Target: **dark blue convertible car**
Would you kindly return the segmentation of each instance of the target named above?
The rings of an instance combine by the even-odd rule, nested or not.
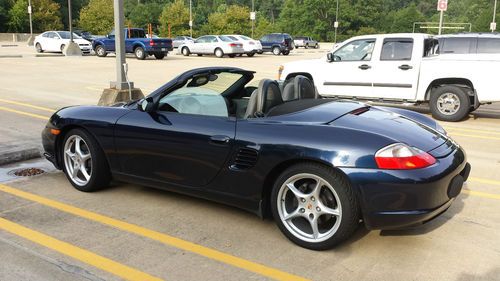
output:
[[[192,70],[182,74],[141,100],[106,107],[92,106],[78,106],[61,109],[52,116],[42,134],[46,158],[63,170],[74,188],[87,192],[105,187],[113,179],[175,191],[224,203],[248,210],[263,217],[272,216],[283,233],[297,245],[316,250],[328,249],[349,237],[361,222],[369,229],[386,229],[406,227],[426,222],[444,212],[458,195],[470,172],[465,153],[436,122],[420,114],[405,110],[370,106],[359,102],[318,98],[312,81],[299,75],[281,84],[271,80],[261,80],[257,87],[250,86],[254,72],[228,67],[213,67]]]

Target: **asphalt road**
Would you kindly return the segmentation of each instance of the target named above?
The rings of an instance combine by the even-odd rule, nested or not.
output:
[[[362,226],[349,241],[330,251],[316,252],[300,248],[289,242],[270,220],[263,220],[241,210],[206,201],[135,185],[116,183],[109,189],[94,193],[82,193],[74,190],[61,172],[53,170],[41,160],[24,163],[24,167],[42,167],[48,172],[31,178],[18,178],[7,175],[9,171],[16,169],[19,164],[0,168],[0,280],[158,280],[264,280],[268,279],[291,280],[500,280],[500,143],[500,105],[483,106],[462,123],[441,123],[456,141],[466,149],[472,168],[471,177],[461,194],[448,211],[434,221],[415,229],[391,231],[366,231]],[[58,57],[34,57],[31,50],[23,48],[5,50],[0,47],[0,53],[18,52],[27,55],[21,58],[0,58],[0,146],[34,144],[40,141],[40,132],[52,111],[63,106],[79,104],[96,104],[102,91],[114,77],[114,57],[103,58],[91,57],[72,58]],[[244,58],[185,57],[173,55],[161,61],[151,59],[144,61],[129,59],[130,79],[147,94],[184,70],[209,65],[231,65],[257,71],[257,78],[276,78],[278,65],[291,60],[319,57],[324,53],[302,50],[287,57],[267,55]]]

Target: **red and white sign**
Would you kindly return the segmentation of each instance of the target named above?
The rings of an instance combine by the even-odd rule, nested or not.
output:
[[[439,11],[446,11],[447,9],[448,1],[446,0],[438,0],[437,9]]]

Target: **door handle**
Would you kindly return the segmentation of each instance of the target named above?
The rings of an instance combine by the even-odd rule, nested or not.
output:
[[[230,141],[230,137],[223,135],[215,135],[210,137],[210,142],[218,144],[225,144],[229,142]]]
[[[357,67],[360,69],[365,70],[366,70],[371,68],[372,67],[366,64],[364,64]]]
[[[413,67],[409,65],[405,64],[404,65],[400,65],[398,68],[405,71],[411,69],[413,69]]]

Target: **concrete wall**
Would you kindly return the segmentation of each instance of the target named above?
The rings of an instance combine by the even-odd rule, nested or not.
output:
[[[0,33],[0,41],[7,42],[23,42],[27,41],[30,36],[30,34],[28,33]],[[38,35],[39,34],[34,34],[34,36]]]

